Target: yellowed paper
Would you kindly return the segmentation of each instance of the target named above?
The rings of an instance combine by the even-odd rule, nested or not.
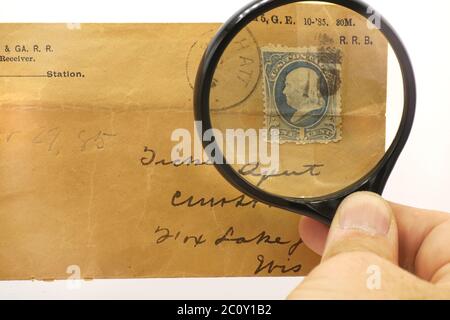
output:
[[[297,230],[298,216],[255,203],[235,190],[210,166],[175,166],[170,164],[171,134],[175,128],[193,129],[192,92],[192,78],[204,47],[219,25],[147,24],[108,25],[84,24],[77,26],[58,24],[9,24],[0,26],[1,44],[0,55],[11,57],[32,57],[30,62],[1,62],[0,97],[0,146],[0,279],[66,279],[69,266],[78,266],[82,278],[100,278],[299,275],[305,274],[318,262],[318,258],[299,242]],[[49,72],[83,74],[79,77],[10,77],[45,75]],[[5,46],[11,48],[11,53],[4,52]],[[36,44],[41,52],[32,52]]]
[[[196,69],[206,45],[218,28],[217,24],[2,24],[0,31],[0,279],[65,279],[77,269],[82,278],[108,278],[305,275],[318,263],[319,257],[306,248],[299,238],[297,229],[299,216],[258,203],[238,192],[221,177],[212,166],[174,165],[170,160],[172,147],[171,134],[177,127],[193,131],[192,90]]]

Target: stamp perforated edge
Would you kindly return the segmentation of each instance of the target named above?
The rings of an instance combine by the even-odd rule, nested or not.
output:
[[[310,51],[315,50],[315,52],[320,51],[315,47],[290,47],[282,45],[269,44],[260,48],[261,69],[262,76],[261,77],[264,107],[264,117],[263,124],[265,128],[269,127],[266,120],[270,101],[267,101],[268,94],[266,88],[266,76],[264,60],[264,52],[271,50],[283,52],[295,52]],[[279,140],[279,144],[291,143],[295,143],[299,145],[325,144],[336,143],[342,140],[342,125],[343,121],[342,116],[342,98],[341,87],[335,94],[336,100],[336,115],[334,115],[336,119],[336,138],[327,140],[305,141],[296,140],[296,141]]]

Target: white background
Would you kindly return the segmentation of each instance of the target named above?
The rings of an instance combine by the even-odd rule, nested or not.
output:
[[[450,0],[406,1],[380,0],[366,0],[394,26],[409,51],[416,72],[418,99],[416,121],[408,144],[386,187],[385,197],[392,201],[425,208],[450,211],[450,100]],[[159,279],[137,280],[96,280],[82,283],[80,289],[70,289],[67,282],[62,281],[50,282],[24,281],[0,282],[0,298],[129,298],[250,299],[282,299],[300,282],[301,278],[234,278],[230,279]],[[246,4],[248,0],[182,0],[72,1],[23,1],[2,0],[0,8],[0,22],[223,22],[237,10]]]

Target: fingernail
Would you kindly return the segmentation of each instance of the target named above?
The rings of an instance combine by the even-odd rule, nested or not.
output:
[[[391,222],[391,210],[388,204],[380,197],[367,193],[359,193],[351,196],[344,200],[339,208],[340,220],[340,228],[346,230],[355,230],[372,235],[381,235],[383,236],[388,234]]]

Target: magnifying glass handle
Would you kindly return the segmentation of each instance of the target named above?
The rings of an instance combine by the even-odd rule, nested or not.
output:
[[[343,197],[338,199],[323,201],[311,202],[305,205],[312,211],[313,218],[327,225],[331,225],[334,217],[339,206],[344,199]]]

